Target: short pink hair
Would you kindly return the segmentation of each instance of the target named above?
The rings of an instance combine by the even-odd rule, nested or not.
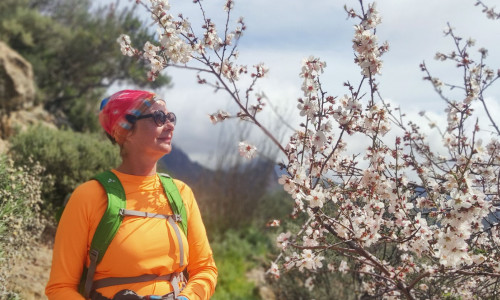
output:
[[[145,112],[156,100],[155,94],[149,91],[133,90],[122,90],[102,100],[101,105],[101,110],[99,114],[99,120],[102,127],[118,144],[122,144],[127,133],[131,129],[133,124],[128,121],[126,116],[129,115],[139,116]]]

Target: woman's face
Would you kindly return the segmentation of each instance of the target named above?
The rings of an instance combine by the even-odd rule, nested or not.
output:
[[[152,118],[137,119],[133,128],[128,135],[123,145],[127,153],[136,153],[146,155],[158,156],[158,159],[164,155],[170,153],[172,149],[171,142],[175,125],[167,121],[163,125],[159,126],[155,123],[154,119]],[[164,101],[160,100],[154,103],[149,110],[144,113],[144,115],[153,113],[158,110],[162,111],[166,114],[168,112]]]

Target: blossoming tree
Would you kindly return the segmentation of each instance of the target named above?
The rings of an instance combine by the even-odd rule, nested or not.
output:
[[[276,277],[290,269],[297,268],[307,274],[306,283],[312,286],[314,274],[323,268],[353,274],[361,280],[360,292],[373,297],[416,299],[421,298],[499,296],[498,288],[500,273],[499,186],[500,154],[499,129],[485,102],[485,92],[500,76],[485,64],[487,50],[481,47],[475,56],[473,40],[464,41],[450,28],[445,32],[456,44],[456,50],[449,53],[437,53],[436,58],[443,61],[454,61],[462,75],[462,83],[446,83],[435,77],[424,63],[420,67],[446,105],[447,125],[441,132],[443,148],[434,148],[418,125],[405,119],[404,114],[386,102],[378,89],[383,54],[388,50],[388,44],[377,42],[376,27],[382,22],[374,3],[366,4],[361,0],[359,9],[345,8],[348,16],[356,22],[352,43],[356,64],[362,70],[358,84],[345,82],[346,92],[339,96],[327,95],[322,86],[321,75],[327,64],[314,56],[304,59],[301,73],[303,94],[297,101],[298,112],[303,120],[300,126],[290,137],[285,146],[258,120],[265,103],[265,96],[252,93],[258,81],[266,75],[267,69],[262,63],[251,68],[237,64],[237,44],[246,28],[243,19],[239,19],[233,31],[229,25],[234,0],[226,0],[224,6],[226,22],[220,31],[207,15],[200,0],[193,1],[204,14],[200,35],[184,15],[171,16],[168,0],[152,0],[147,3],[136,0],[148,10],[157,27],[159,40],[145,44],[141,50],[135,48],[124,34],[118,40],[124,54],[147,60],[150,66],[147,77],[153,81],[164,68],[177,67],[191,69],[197,73],[198,82],[229,94],[240,111],[233,115],[221,110],[209,116],[213,124],[233,117],[253,123],[282,151],[287,160],[280,164],[284,172],[279,181],[294,200],[293,216],[302,216],[299,231],[281,233],[276,240],[282,252],[271,265],[268,273]],[[480,129],[471,106],[477,102],[481,103],[493,130],[487,135]],[[346,143],[349,138],[367,142],[364,153],[352,153]],[[240,142],[240,153],[250,159],[257,151],[255,146]],[[477,1],[489,18],[498,19],[498,14],[481,1]],[[448,96],[446,86],[462,91],[461,97]],[[243,88],[240,79],[247,75],[251,83]]]

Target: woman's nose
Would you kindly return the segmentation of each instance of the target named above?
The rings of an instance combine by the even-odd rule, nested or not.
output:
[[[169,130],[174,130],[175,126],[175,124],[167,120],[164,125],[164,129],[165,128]]]

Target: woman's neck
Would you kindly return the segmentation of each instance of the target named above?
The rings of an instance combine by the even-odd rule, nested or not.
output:
[[[144,176],[148,176],[156,174],[156,170],[157,162],[156,160],[152,161],[145,159],[130,159],[123,156],[121,165],[115,169],[119,172],[131,175]]]

